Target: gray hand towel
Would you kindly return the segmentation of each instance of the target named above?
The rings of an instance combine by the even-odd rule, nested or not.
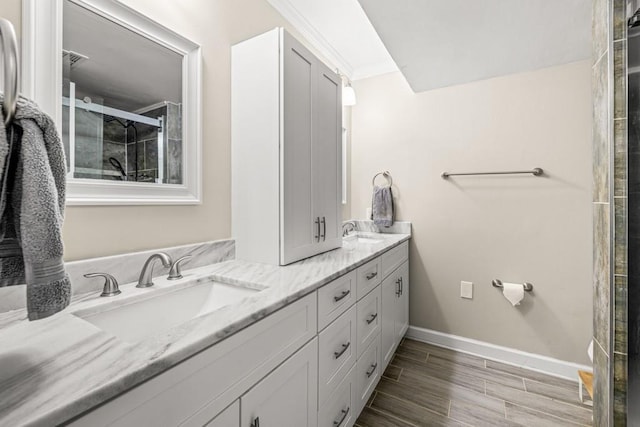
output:
[[[38,108],[36,104],[20,96],[13,122],[6,128],[0,125],[0,172],[1,176],[0,201],[0,286],[27,284],[27,314],[30,320],[42,319],[62,310],[69,305],[71,294],[71,283],[64,269],[63,254],[62,229],[65,200],[66,165],[63,147],[52,120]],[[0,110],[0,122],[4,120]]]
[[[373,186],[372,205],[372,215],[371,219],[373,220],[374,224],[378,226],[389,227],[393,225],[394,217],[394,208],[392,191],[390,186],[382,186],[384,187]]]

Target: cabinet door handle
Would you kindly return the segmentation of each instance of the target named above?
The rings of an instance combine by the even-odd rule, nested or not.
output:
[[[346,351],[350,346],[350,342],[349,342],[345,344],[342,344],[342,348],[340,351],[334,352],[334,358],[337,359],[341,357]]]
[[[371,365],[370,370],[366,371],[366,374],[367,378],[370,378],[376,370],[378,365],[379,364],[375,363]]]
[[[334,301],[336,302],[340,301],[346,297],[350,294],[350,290],[345,290],[338,296],[334,296]]]
[[[251,422],[250,427],[260,427],[259,417],[257,417]]]
[[[377,318],[378,314],[379,313],[375,313],[374,315],[373,313],[369,319],[366,319],[366,323],[369,324],[370,324]]]
[[[316,226],[316,235],[313,237],[315,238],[317,242],[319,242],[320,236],[320,222],[319,217],[316,217],[316,219],[314,222]]]
[[[323,230],[321,236],[324,242],[325,240],[326,242],[326,220],[324,216],[323,216],[321,221],[323,228]]]
[[[374,272],[370,273],[365,276],[367,280],[370,280],[376,277],[377,276],[377,272]]]
[[[334,421],[333,424],[333,426],[338,427],[340,427],[346,418],[349,413],[350,409],[350,407],[346,407],[348,408],[341,410],[341,414],[339,419]]]
[[[400,278],[398,278],[395,283],[396,283],[396,292],[395,292],[397,297],[399,297],[401,293],[400,282]]]

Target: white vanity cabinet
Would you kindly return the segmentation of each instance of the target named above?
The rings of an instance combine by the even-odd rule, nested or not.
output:
[[[374,390],[387,364],[408,326],[408,246],[406,241],[358,268],[344,275],[182,362],[71,422],[71,426],[152,426],[217,427],[351,427]]]
[[[232,225],[237,259],[279,265],[284,265],[341,246],[341,138],[342,130],[341,79],[299,42],[281,27],[232,46]]]

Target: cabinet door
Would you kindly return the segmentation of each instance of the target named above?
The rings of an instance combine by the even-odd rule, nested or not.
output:
[[[240,427],[240,404],[238,399],[231,405],[226,409],[215,417],[214,419],[207,423],[205,427]]]
[[[405,262],[402,266],[398,268],[397,275],[400,281],[399,286],[399,294],[396,300],[396,304],[395,313],[396,317],[395,328],[395,340],[398,344],[404,336],[408,328],[409,320],[409,273],[408,262]]]
[[[321,228],[319,243],[320,247],[318,251],[330,250],[341,245],[341,206],[340,202],[341,182],[341,159],[342,155],[341,142],[342,127],[341,82],[337,74],[319,61],[317,69],[317,92],[314,104],[314,118],[313,127],[314,137],[312,146],[313,170],[314,216],[320,218]]]
[[[313,159],[312,146],[313,136],[312,131],[313,105],[317,82],[317,59],[296,40],[283,31],[283,49],[282,104],[283,139],[281,143],[281,208],[280,222],[281,236],[281,254],[280,261],[283,265],[315,254],[319,235],[320,219],[315,215],[312,188]]]
[[[318,342],[316,337],[255,386],[241,398],[241,427],[251,427],[255,426],[266,427],[315,427],[317,423],[317,364]]]
[[[399,289],[398,278],[394,272],[384,280],[381,285],[381,314],[381,340],[382,372],[386,368],[392,357],[395,349],[396,333],[396,302],[398,298],[397,294]]]

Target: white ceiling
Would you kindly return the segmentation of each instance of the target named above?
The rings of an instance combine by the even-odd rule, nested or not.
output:
[[[333,63],[354,80],[400,69],[412,88],[417,92],[509,74],[553,66],[589,58],[591,33],[591,0],[314,0],[267,0]]]

